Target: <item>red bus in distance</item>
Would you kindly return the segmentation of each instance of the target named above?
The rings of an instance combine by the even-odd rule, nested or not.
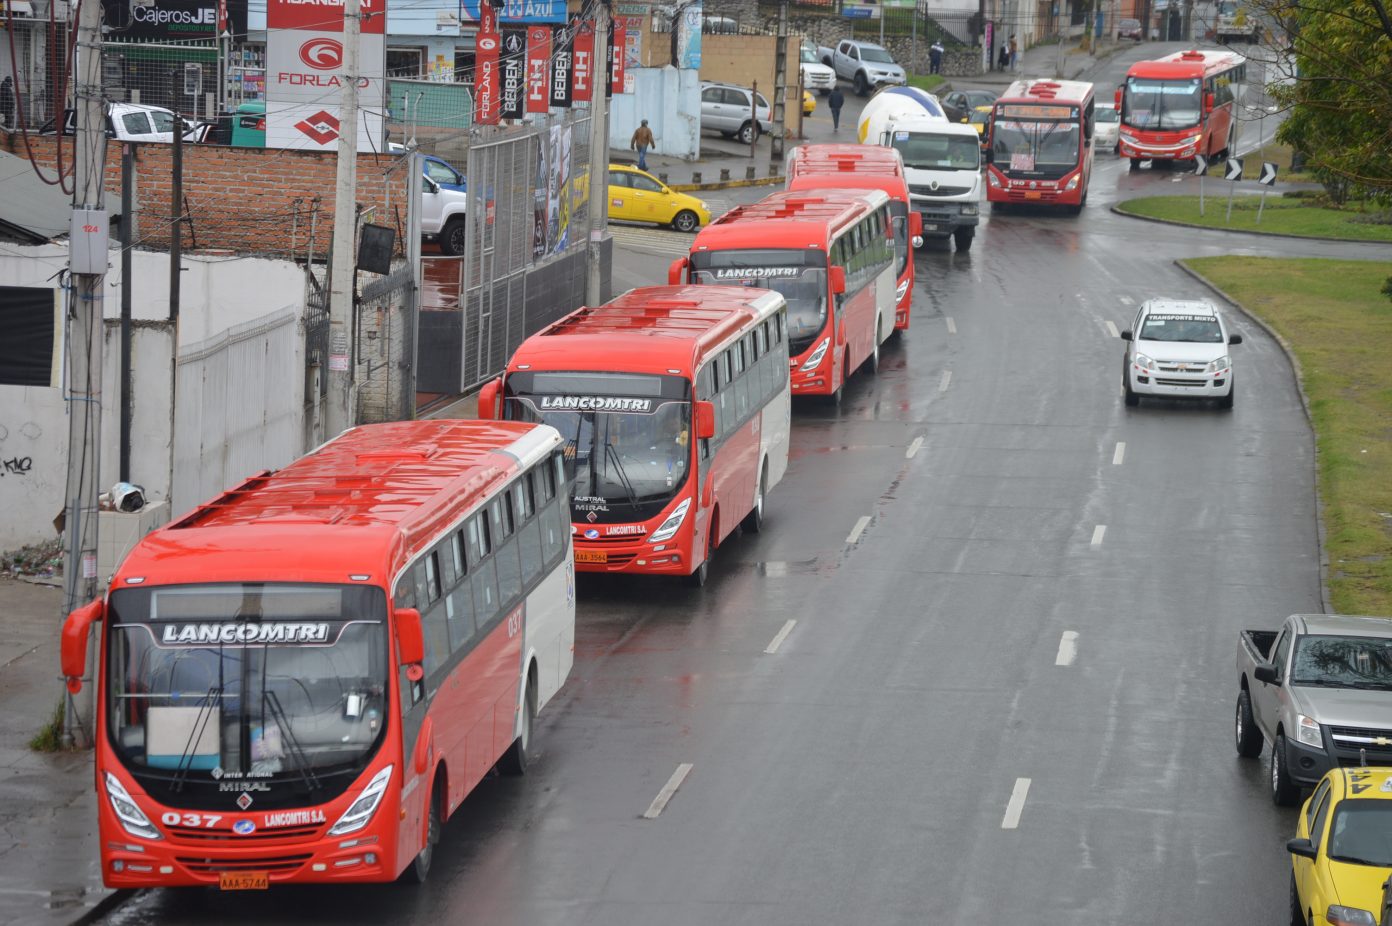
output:
[[[1234,155],[1238,123],[1235,108],[1242,100],[1246,77],[1246,58],[1228,50],[1192,50],[1175,53],[1156,60],[1135,62],[1128,71],[1125,82],[1116,92],[1116,103],[1120,116],[1119,156],[1129,159],[1130,170],[1137,170],[1143,160],[1193,160],[1197,154],[1212,158]]]
[[[62,666],[71,691],[80,689],[91,627],[100,628],[95,699],[95,764],[103,880],[109,887],[198,886],[247,891],[284,883],[423,881],[445,820],[494,766],[518,775],[528,766],[535,717],[565,681],[573,663],[575,595],[560,435],[546,426],[499,422],[417,421],[353,428],[277,472],[259,474],[142,539],[119,566],[106,596],[70,614],[63,629]]]
[[[909,328],[914,276],[913,249],[922,246],[922,214],[913,211],[907,179],[899,150],[888,146],[828,143],[799,145],[793,148],[787,159],[785,190],[804,191],[828,188],[851,189],[880,189],[890,197],[897,272],[895,330],[905,330]]]
[[[880,190],[824,189],[812,192],[780,192],[731,210],[698,232],[688,257],[676,259],[669,269],[669,282],[747,286],[775,290],[786,298],[792,394],[838,397],[853,371],[863,366],[877,372],[881,344],[894,330],[896,280],[892,217],[889,197]]]
[[[994,204],[1031,204],[1057,206],[1076,216],[1086,201],[1093,162],[1092,136],[1094,127],[1094,85],[1089,82],[1058,80],[1022,80],[1013,82],[993,104],[987,167],[987,200]]]
[[[694,585],[704,585],[716,547],[741,524],[752,533],[762,528],[766,495],[783,477],[787,467],[790,433],[787,318],[784,298],[769,289],[739,287],[658,286],[633,289],[602,306],[582,308],[522,342],[501,378],[485,385],[479,396],[480,416],[546,422],[562,434],[567,480],[573,488],[572,509],[576,568],[582,571],[690,576]]]

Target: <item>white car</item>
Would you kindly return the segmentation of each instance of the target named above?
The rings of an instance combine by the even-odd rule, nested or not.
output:
[[[1119,144],[1119,131],[1120,127],[1119,114],[1114,104],[1110,103],[1097,103],[1095,109],[1094,144],[1094,151],[1108,151],[1115,152]]]
[[[1129,343],[1125,351],[1122,383],[1126,406],[1137,406],[1142,395],[1171,398],[1215,399],[1222,408],[1232,408],[1234,396],[1233,371],[1228,347],[1242,343],[1242,335],[1229,332],[1216,308],[1205,300],[1150,299],[1140,307],[1132,329],[1121,331],[1121,338]]]
[[[800,72],[804,89],[817,92],[825,97],[836,84],[836,75],[832,68],[820,62],[817,52],[817,47],[805,42],[800,47]]]

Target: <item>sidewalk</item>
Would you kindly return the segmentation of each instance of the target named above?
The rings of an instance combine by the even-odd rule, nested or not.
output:
[[[29,750],[28,741],[51,717],[60,700],[58,625],[62,598],[61,589],[0,577],[0,701],[6,708],[0,715],[0,879],[0,922],[28,926],[66,926],[81,919],[111,894],[101,885],[91,751],[44,754]]]

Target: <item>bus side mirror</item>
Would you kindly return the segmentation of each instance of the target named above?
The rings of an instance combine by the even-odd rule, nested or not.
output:
[[[477,399],[477,417],[482,420],[495,420],[499,418],[497,406],[497,400],[503,378],[499,377],[487,382],[480,388]]]
[[[1211,111],[1214,107],[1215,96],[1211,91],[1204,94],[1204,108],[1205,112]]]
[[[922,214],[917,212],[910,212],[908,217],[909,221],[909,229],[910,237],[918,237],[922,235]]]
[[[695,431],[697,439],[712,439],[715,435],[715,421],[714,406],[711,401],[697,401],[694,404]]]
[[[843,295],[846,291],[846,285],[845,268],[837,266],[833,266],[829,268],[829,280],[831,291],[834,295]]]
[[[71,612],[62,626],[60,654],[61,669],[70,693],[76,694],[81,690],[82,678],[86,671],[86,661],[90,628],[93,623],[104,619],[104,603],[100,598],[86,605]]]
[[[411,677],[410,667],[419,667],[424,657],[423,631],[420,612],[414,608],[395,608],[396,634],[399,658],[402,664],[408,667],[408,677]],[[413,681],[419,680],[412,677]]]
[[[985,164],[993,164],[994,160],[993,154],[993,150],[991,146],[989,136],[987,137],[987,145],[983,152],[983,159]]]
[[[1122,107],[1123,93],[1123,88],[1119,86],[1115,91],[1115,106],[1118,111],[1120,111]]]
[[[684,257],[679,257],[672,262],[669,266],[668,277],[668,285],[680,285],[685,282],[688,258]]]

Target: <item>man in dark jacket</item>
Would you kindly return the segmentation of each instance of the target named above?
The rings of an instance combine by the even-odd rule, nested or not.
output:
[[[833,122],[833,132],[839,131],[839,122],[841,110],[844,103],[844,97],[838,85],[832,88],[828,98],[828,106],[830,110]]]

